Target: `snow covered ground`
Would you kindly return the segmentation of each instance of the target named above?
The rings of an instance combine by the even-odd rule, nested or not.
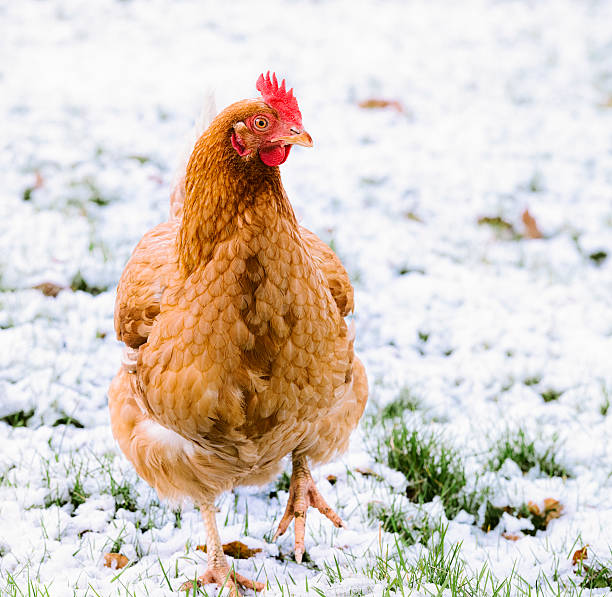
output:
[[[160,503],[119,452],[110,432],[105,393],[121,357],[113,330],[114,288],[130,252],[144,231],[166,217],[171,177],[207,88],[214,87],[219,107],[255,94],[254,83],[261,70],[274,69],[293,85],[316,149],[294,151],[282,170],[286,189],[302,222],[331,244],[347,265],[356,286],[357,347],[366,364],[371,387],[370,426],[355,433],[349,454],[315,472],[320,488],[347,522],[349,529],[335,529],[315,511],[309,514],[306,543],[309,561],[298,566],[292,558],[292,531],[276,544],[268,543],[288,497],[279,485],[239,490],[221,499],[218,519],[223,541],[239,540],[263,550],[250,560],[235,560],[238,571],[269,580],[268,595],[307,595],[473,594],[430,579],[417,589],[409,574],[396,584],[374,571],[381,561],[419,563],[441,541],[440,532],[403,546],[372,517],[372,505],[405,502],[407,478],[377,461],[371,438],[389,442],[378,412],[400,395],[412,397],[415,409],[391,424],[438,437],[460,453],[469,488],[486,485],[492,506],[506,509],[490,531],[483,530],[484,501],[478,513],[461,512],[449,522],[443,542],[448,554],[456,544],[466,578],[485,570],[510,594],[578,594],[586,571],[571,561],[574,551],[586,545],[590,568],[612,567],[612,164],[612,3],[607,1],[315,2],[32,1],[0,1],[0,123],[0,418],[0,595],[169,595],[205,566],[206,556],[194,548],[206,538],[199,514],[188,504],[179,513]],[[554,454],[561,471],[546,474],[540,464],[525,472],[511,459],[491,467],[499,437],[521,431],[544,456]],[[549,498],[560,501],[564,512],[532,536],[519,506]],[[419,508],[406,502],[407,521],[427,513],[447,524],[440,499]],[[103,567],[104,553],[117,549],[133,563],[122,571]],[[528,208],[545,238],[528,239],[521,215]],[[399,101],[403,108],[363,109],[358,103],[372,98]],[[66,287],[53,299],[34,287],[43,283]],[[612,576],[604,584],[592,594],[609,594]]]

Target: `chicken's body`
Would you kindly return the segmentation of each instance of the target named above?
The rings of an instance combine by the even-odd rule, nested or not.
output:
[[[143,237],[127,265],[118,288],[115,321],[118,337],[134,351],[134,363],[125,364],[112,382],[109,397],[113,434],[139,474],[164,497],[177,500],[188,496],[200,504],[211,504],[217,495],[236,486],[266,483],[279,472],[282,459],[291,452],[296,462],[324,462],[347,448],[349,436],[362,414],[368,392],[365,371],[353,352],[353,339],[343,318],[353,307],[352,289],[346,272],[333,252],[312,233],[299,226],[282,186],[279,171],[254,156],[245,168],[244,160],[227,141],[227,132],[245,110],[237,103],[219,115],[197,143],[187,169],[185,201],[182,216],[157,226]]]

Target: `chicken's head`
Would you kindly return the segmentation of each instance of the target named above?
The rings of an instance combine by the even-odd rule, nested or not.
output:
[[[257,155],[266,166],[278,166],[286,161],[293,143],[311,148],[313,144],[310,135],[303,129],[300,111],[292,89],[286,91],[284,79],[278,86],[276,75],[268,72],[265,77],[262,73],[257,82],[257,88],[263,99],[251,101],[247,114],[239,121],[234,124],[231,139],[232,146],[238,154],[246,159],[252,159]]]

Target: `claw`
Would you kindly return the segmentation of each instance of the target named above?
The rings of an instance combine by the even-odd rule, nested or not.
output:
[[[263,583],[251,580],[235,572],[233,568],[231,569],[227,566],[220,566],[214,567],[210,565],[203,575],[198,578],[196,582],[190,581],[183,583],[180,588],[181,591],[189,591],[207,584],[216,584],[221,588],[225,587],[229,589],[230,593],[230,597],[240,597],[241,595],[237,585],[259,592],[264,590],[265,586]]]
[[[336,527],[346,527],[340,517],[326,502],[318,490],[310,473],[308,466],[304,457],[294,457],[289,496],[285,512],[274,535],[273,540],[284,534],[292,521],[295,520],[295,560],[301,564],[305,550],[304,544],[306,516],[309,507],[315,507],[324,515],[333,522]]]
[[[222,588],[227,587],[230,592],[230,597],[240,597],[241,593],[237,585],[259,592],[265,589],[264,583],[251,580],[238,573],[228,565],[219,536],[216,523],[214,502],[210,501],[205,503],[200,506],[203,519],[207,532],[207,547],[208,565],[203,575],[195,581],[186,581],[179,589],[183,591],[189,591],[194,590],[194,596],[196,587],[214,583]]]

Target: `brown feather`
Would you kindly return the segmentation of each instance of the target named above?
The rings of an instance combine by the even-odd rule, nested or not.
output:
[[[120,369],[109,390],[112,431],[139,474],[165,497],[177,499],[187,496],[201,502],[237,485],[265,483],[278,472],[282,458],[292,451],[305,455],[314,463],[326,461],[347,448],[349,437],[364,409],[368,391],[364,368],[357,359],[343,317],[353,310],[353,289],[338,256],[313,233],[299,226],[281,183],[278,168],[265,166],[255,155],[249,161],[238,155],[229,142],[233,124],[262,109],[262,101],[249,100],[232,105],[218,116],[196,144],[186,171],[184,194],[176,189],[173,196],[173,219],[147,232],[136,248],[119,282],[114,321],[119,339],[139,351],[135,373]]]

